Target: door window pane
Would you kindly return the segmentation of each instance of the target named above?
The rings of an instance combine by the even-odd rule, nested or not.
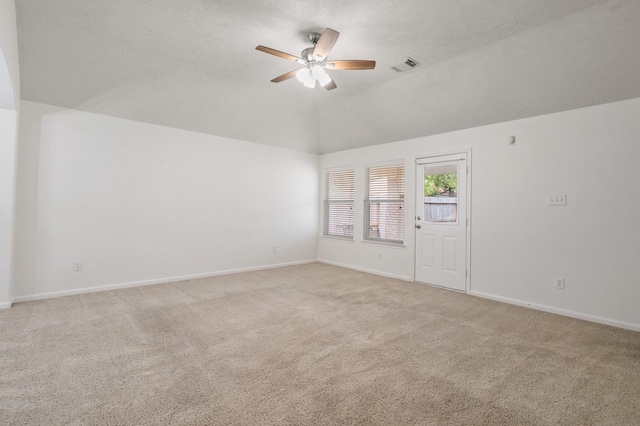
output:
[[[450,166],[439,166],[432,168],[425,169],[424,184],[424,222],[456,223],[458,218],[457,179],[458,179],[457,168],[454,164]]]

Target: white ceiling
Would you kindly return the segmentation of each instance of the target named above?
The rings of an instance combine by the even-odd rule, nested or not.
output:
[[[16,0],[22,99],[309,152],[324,153],[433,134],[636,97],[640,95],[640,1],[636,0],[280,0]],[[296,68],[298,64],[254,50],[260,44],[297,55],[309,45],[304,35],[312,30],[320,32],[327,26],[341,33],[329,59],[369,59],[378,61],[375,71],[330,71],[338,86],[337,90],[306,89],[295,78],[275,85],[269,79]],[[389,68],[410,56],[422,65],[403,74]]]

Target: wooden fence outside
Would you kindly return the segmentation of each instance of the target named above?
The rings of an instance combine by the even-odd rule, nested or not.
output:
[[[424,197],[424,221],[437,222],[455,222],[457,219],[457,203],[458,201],[457,197]]]

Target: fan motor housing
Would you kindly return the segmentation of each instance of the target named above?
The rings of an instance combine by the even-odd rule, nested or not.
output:
[[[301,58],[305,60],[307,62],[309,62],[313,60],[313,54],[315,47],[314,45],[314,47],[310,47],[305,49],[301,52]]]

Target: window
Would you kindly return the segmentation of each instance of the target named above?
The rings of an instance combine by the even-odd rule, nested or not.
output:
[[[457,183],[457,165],[453,164],[449,165],[441,165],[425,168],[424,183],[424,222],[457,223],[458,214]]]
[[[365,202],[365,239],[369,240],[399,243],[403,243],[404,235],[404,202],[405,180],[404,165],[386,165],[388,166],[369,167],[367,174],[367,198]]]
[[[343,237],[353,239],[354,210],[354,187],[355,181],[353,168],[345,170],[331,171],[326,172],[326,196],[324,204],[324,227],[323,234],[329,236]]]

